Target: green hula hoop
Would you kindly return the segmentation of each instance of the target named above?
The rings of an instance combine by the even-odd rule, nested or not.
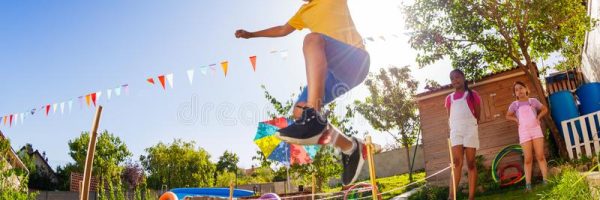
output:
[[[492,162],[492,167],[491,171],[493,180],[498,183],[500,180],[497,170],[498,164],[505,156],[512,152],[520,153],[522,156],[523,152],[523,151],[521,146],[517,144],[513,144],[506,147],[501,150],[496,156]],[[520,180],[516,182],[518,182],[522,181],[525,177],[526,176],[522,176]]]

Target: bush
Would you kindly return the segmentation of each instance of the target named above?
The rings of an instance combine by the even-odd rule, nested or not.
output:
[[[588,184],[583,176],[575,169],[569,166],[565,166],[562,170],[560,174],[556,176],[550,178],[549,183],[552,188],[550,191],[542,193],[540,197],[543,199],[562,200],[581,199],[583,200],[592,199],[592,197]]]
[[[489,167],[485,167],[483,163],[484,163],[485,159],[482,155],[478,155],[477,157],[476,155],[477,178],[477,185],[482,186],[485,191],[492,190],[498,190],[500,187],[498,183],[494,181],[491,175],[491,170]]]
[[[409,197],[409,200],[443,200],[448,199],[448,195],[449,191],[448,187],[439,187],[427,185],[423,187],[417,192]]]

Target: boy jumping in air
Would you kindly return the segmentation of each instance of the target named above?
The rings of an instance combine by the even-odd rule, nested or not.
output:
[[[322,112],[323,106],[331,102],[351,89],[363,82],[369,72],[370,60],[369,54],[365,49],[363,39],[356,29],[350,14],[346,0],[303,0],[306,1],[289,21],[283,25],[269,28],[261,31],[251,32],[244,30],[237,30],[234,35],[238,38],[273,37],[283,37],[296,30],[307,28],[312,32],[305,36],[303,46],[307,80],[308,84],[303,90],[295,104],[294,111],[295,122],[286,128],[279,130],[278,137],[283,140],[291,143],[304,145],[311,144],[330,144],[341,150],[344,171],[342,177],[343,184],[348,185],[356,181],[362,167],[365,155],[363,142],[355,138],[348,138],[338,130],[328,124],[327,119]]]

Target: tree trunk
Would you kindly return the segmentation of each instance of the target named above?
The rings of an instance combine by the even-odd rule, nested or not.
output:
[[[320,192],[322,192],[323,182],[324,182],[324,178],[320,176],[317,176],[316,179],[316,189],[315,193]]]
[[[406,154],[408,170],[409,170],[409,182],[413,183],[412,171],[410,155],[410,145],[405,144],[405,146],[404,144]]]
[[[532,62],[527,64],[530,66],[523,67],[521,66],[520,68],[525,71],[528,78],[533,85],[537,94],[540,95],[540,100],[542,104],[549,108],[549,103],[547,100],[543,89],[537,73],[537,65]],[[544,122],[548,127],[555,141],[555,146],[559,148],[559,153],[560,157],[564,158],[568,158],[566,147],[564,141],[560,135],[559,131],[554,122],[551,116],[550,111],[544,118]]]

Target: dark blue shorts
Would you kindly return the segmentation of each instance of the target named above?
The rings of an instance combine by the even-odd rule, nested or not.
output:
[[[322,99],[323,105],[328,104],[351,89],[362,83],[368,74],[370,65],[370,55],[364,50],[350,45],[334,39],[328,36],[321,34],[321,35],[325,41],[325,50],[327,62],[327,75],[324,90],[325,88],[324,95]],[[306,85],[298,98],[297,102],[307,102],[308,88]]]

